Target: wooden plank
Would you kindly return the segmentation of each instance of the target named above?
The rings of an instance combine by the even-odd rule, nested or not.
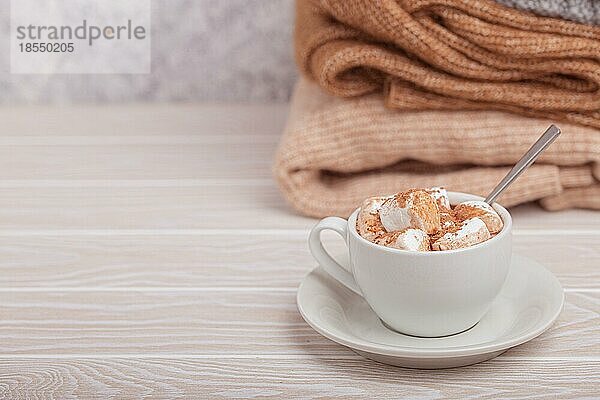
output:
[[[0,145],[0,179],[21,180],[38,180],[49,179],[53,180],[78,179],[120,180],[129,179],[221,179],[232,178],[263,179],[268,180],[272,179],[271,166],[276,144],[272,141],[268,143],[259,143],[250,147],[250,140],[260,141],[259,138],[237,136],[227,142],[215,143],[216,139],[198,144],[196,139],[190,143],[172,144],[148,145],[140,144],[88,145],[32,145],[24,146]]]
[[[67,107],[53,106],[25,106],[15,107],[5,106],[0,109],[0,119],[3,125],[0,136],[98,136],[115,135],[158,136],[187,133],[196,134],[208,133],[217,135],[246,134],[250,135],[261,134],[272,134],[278,137],[285,124],[289,106],[285,104],[257,105],[207,104],[147,105],[129,104],[125,106],[121,105],[90,106],[74,105]]]
[[[136,187],[28,188],[0,188],[0,230],[13,229],[21,230],[32,229],[176,229],[227,228],[231,229],[246,228],[280,228],[299,227],[307,229],[314,224],[314,220],[291,214],[280,194],[273,188],[269,189],[252,186],[235,187],[218,185],[186,187]]]
[[[600,288],[600,235],[582,235],[578,234],[568,235],[545,235],[542,230],[540,234],[528,235],[514,235],[513,240],[513,249],[515,253],[526,256],[537,261],[556,275],[564,288],[581,288],[596,289]]]
[[[294,291],[261,290],[239,291],[206,290],[144,291],[137,290],[95,291],[83,288],[76,291],[0,291],[0,354],[7,355],[133,355],[137,354],[252,355],[303,355],[350,354],[349,350],[319,335],[304,322],[297,310]],[[510,355],[532,357],[600,357],[600,293],[570,293],[559,322],[540,338],[511,350]]]
[[[545,211],[536,204],[524,204],[509,209],[513,218],[513,226],[515,230],[538,230],[544,232],[552,231],[559,236],[564,234],[561,232],[584,230],[600,233],[599,224],[599,216],[597,211],[575,209],[569,210],[551,212]]]
[[[0,241],[0,252],[3,256],[0,262],[0,288],[15,287],[40,287],[51,288],[152,286],[157,287],[280,287],[295,288],[306,273],[315,265],[308,251],[304,235],[283,235],[279,234],[255,235],[205,234],[201,235],[175,235],[89,236],[71,235],[63,236],[3,237]]]
[[[0,120],[4,121],[0,136],[0,179],[18,180],[69,179],[86,179],[113,180],[136,179],[271,178],[272,157],[282,132],[287,116],[287,105],[180,105],[174,106],[152,105],[138,106],[130,105],[126,107],[118,106],[31,107],[7,107],[0,109]]]
[[[193,186],[147,186],[127,185],[114,187],[89,185],[66,187],[0,187],[0,230],[13,229],[21,230],[32,229],[230,229],[302,229],[307,231],[316,223],[315,219],[304,217],[294,213],[274,186],[238,185],[227,185],[227,180],[222,183]],[[596,212],[577,210],[553,213],[544,212],[532,205],[515,211],[515,230],[533,230],[562,235],[566,231],[588,230],[593,233],[599,233]]]
[[[301,280],[316,264],[308,251],[306,233],[289,232],[265,233],[232,233],[177,234],[123,235],[68,235],[4,236],[0,239],[0,288],[22,287],[27,288],[124,287],[249,287],[296,288]],[[515,252],[537,260],[555,274],[566,288],[600,288],[600,235],[541,236],[519,235],[514,237]],[[346,249],[341,239],[334,234],[325,234],[324,239],[333,255],[344,263]]]
[[[98,399],[147,398],[178,398],[242,399],[271,398],[302,399],[311,398],[353,399],[378,398],[408,398],[431,399],[447,398],[480,399],[514,398],[525,399],[554,398],[566,399],[596,398],[600,382],[600,361],[512,361],[502,357],[480,364],[457,369],[431,371],[402,369],[357,358],[348,359],[322,358],[290,359],[233,359],[225,358],[201,360],[180,358],[164,359],[86,359],[26,360],[0,359],[0,396],[4,398],[68,399],[75,398]]]

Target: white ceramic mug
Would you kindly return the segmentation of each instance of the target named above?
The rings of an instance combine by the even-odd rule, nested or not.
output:
[[[345,286],[364,297],[373,310],[388,327],[405,334],[424,337],[437,337],[459,333],[472,327],[483,317],[502,288],[510,267],[512,248],[512,239],[511,235],[512,221],[510,214],[503,206],[493,204],[505,224],[502,231],[488,241],[467,248],[445,251],[415,252],[390,248],[374,244],[360,236],[356,229],[356,220],[359,210],[354,211],[348,220],[336,217],[326,217],[312,229],[309,238],[309,247],[314,257],[329,274]],[[349,249],[350,272],[339,264],[324,250],[319,234],[324,230],[333,230],[343,237]],[[479,196],[449,191],[449,198],[452,205],[469,200],[483,200]]]

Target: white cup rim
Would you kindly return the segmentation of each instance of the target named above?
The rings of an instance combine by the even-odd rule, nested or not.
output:
[[[425,257],[442,257],[449,254],[466,253],[476,251],[489,246],[493,246],[497,242],[510,233],[512,228],[512,218],[508,210],[496,202],[492,206],[499,214],[503,221],[503,227],[500,232],[490,239],[475,245],[463,248],[450,250],[436,251],[414,251],[392,248],[376,244],[366,239],[359,235],[356,229],[356,220],[360,207],[353,212],[348,219],[348,230],[353,237],[364,244],[377,249],[381,251],[398,254]],[[447,193],[452,196],[456,195],[461,196],[466,196],[469,198],[463,201],[469,201],[473,200],[484,201],[483,197],[461,192],[449,192]]]

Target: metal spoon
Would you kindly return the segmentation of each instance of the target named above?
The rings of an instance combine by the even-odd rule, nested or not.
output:
[[[485,202],[491,205],[500,194],[519,176],[528,168],[549,145],[560,135],[561,131],[556,125],[551,125],[544,133],[530,148],[493,190],[490,193],[486,198]]]

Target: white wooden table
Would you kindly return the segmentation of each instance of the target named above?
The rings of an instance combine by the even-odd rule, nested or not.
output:
[[[303,276],[315,265],[306,248],[306,235],[314,220],[295,215],[287,208],[270,178],[271,159],[288,110],[285,106],[115,106],[106,108],[0,109],[0,398],[281,398],[336,397],[341,399],[409,396],[413,398],[575,398],[600,396],[600,213],[577,211],[546,214],[533,205],[514,209],[516,251],[540,261],[558,276],[566,291],[566,306],[557,324],[536,340],[516,348],[487,363],[453,370],[425,371],[394,368],[362,359],[351,351],[316,334],[300,317],[295,304],[296,289]]]

